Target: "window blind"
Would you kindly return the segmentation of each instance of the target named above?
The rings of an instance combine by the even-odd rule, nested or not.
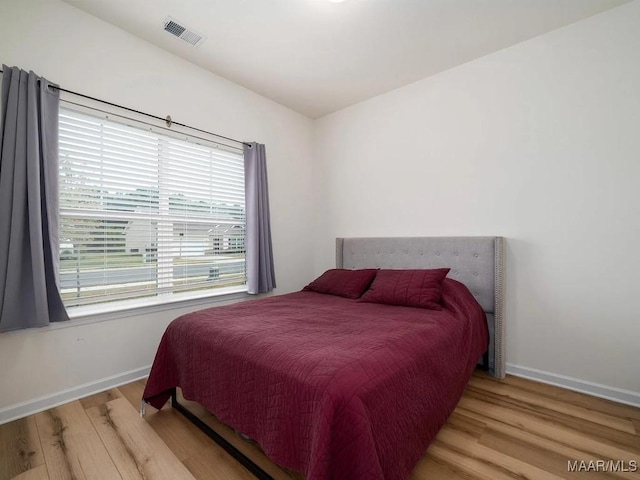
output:
[[[170,296],[186,292],[216,289],[246,284],[245,261],[245,225],[244,160],[241,152],[222,149],[214,144],[183,135],[174,136],[132,122],[125,124],[108,117],[61,107],[59,134],[60,202],[60,283],[65,306],[75,306],[154,296]]]

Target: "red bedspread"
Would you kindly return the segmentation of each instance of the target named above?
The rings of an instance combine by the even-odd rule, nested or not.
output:
[[[275,462],[301,472],[309,480],[405,480],[459,400],[478,359],[487,348],[488,336],[484,311],[461,283],[446,279],[442,301],[446,308],[441,311],[363,303],[339,297],[309,292],[301,292],[204,310],[182,316],[169,325],[161,341],[144,394],[144,399],[158,409],[169,399],[169,389],[180,386],[186,399],[197,401],[224,422],[255,439]]]

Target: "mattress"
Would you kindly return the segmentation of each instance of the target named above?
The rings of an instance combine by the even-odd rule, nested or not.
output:
[[[300,292],[203,310],[182,316],[171,323],[162,338],[144,394],[144,400],[159,409],[164,405],[174,387],[181,387],[185,398],[198,402],[227,424],[258,441],[265,452],[276,463],[301,472],[307,480],[405,480],[458,402],[478,359],[487,348],[488,334],[485,313],[465,286],[447,278],[443,285],[442,311],[374,304],[311,292]]]

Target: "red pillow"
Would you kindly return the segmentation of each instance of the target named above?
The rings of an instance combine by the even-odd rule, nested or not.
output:
[[[363,302],[423,308],[437,310],[443,309],[439,303],[442,293],[442,283],[450,269],[445,267],[438,269],[404,270],[379,270],[370,288],[359,301]]]
[[[344,269],[332,269],[327,271],[303,289],[303,291],[311,291],[319,293],[340,296],[354,299],[359,298],[362,294],[369,286],[376,275],[377,269],[348,270]]]

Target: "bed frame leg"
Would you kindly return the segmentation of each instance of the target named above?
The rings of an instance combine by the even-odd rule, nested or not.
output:
[[[487,350],[483,355],[483,361],[482,370],[488,371],[489,369],[489,350]]]
[[[171,392],[171,403],[172,407],[188,419],[192,423],[202,431],[257,478],[260,480],[275,480],[270,475],[252,461],[233,445],[190,411],[183,405],[178,402],[176,387]]]

